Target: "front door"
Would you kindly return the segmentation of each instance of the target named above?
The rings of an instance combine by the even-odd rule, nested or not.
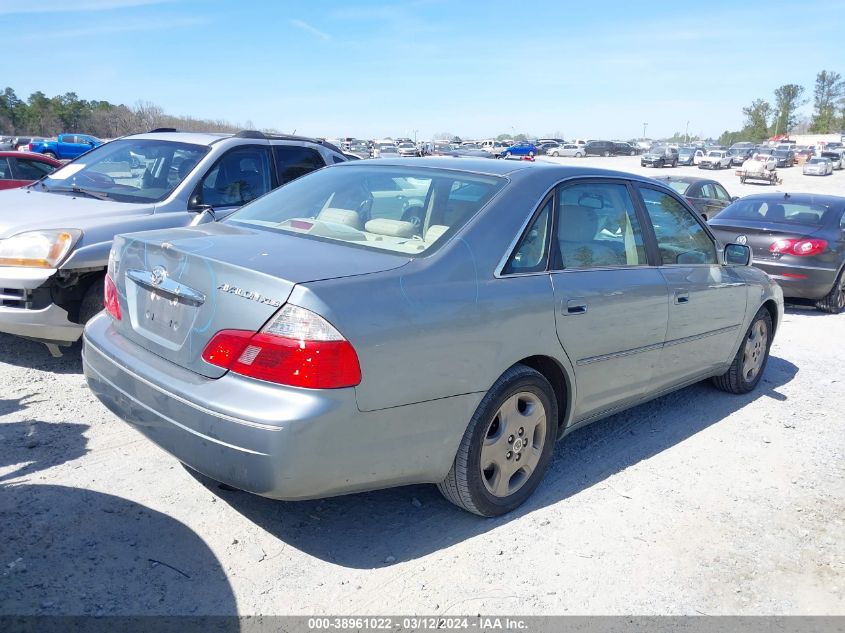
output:
[[[710,372],[730,359],[736,348],[747,302],[747,286],[736,270],[719,264],[715,242],[698,217],[687,209],[676,197],[664,191],[640,185],[641,198],[652,228],[660,261],[659,271],[666,281],[669,293],[669,318],[665,344],[652,380],[657,388],[667,387]]]
[[[652,372],[659,358],[667,327],[668,299],[665,281],[656,267],[649,266],[640,223],[637,217],[629,188],[623,182],[596,179],[561,185],[557,193],[557,211],[554,246],[556,251],[551,277],[555,296],[557,334],[575,369],[577,396],[575,420],[585,419],[639,399],[649,390]]]

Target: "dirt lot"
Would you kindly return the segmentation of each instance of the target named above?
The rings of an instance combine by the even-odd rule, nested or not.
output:
[[[508,517],[486,520],[458,511],[427,485],[311,502],[283,503],[225,489],[191,474],[104,409],[85,387],[78,352],[54,361],[41,346],[0,334],[0,613],[37,614],[523,614],[845,614],[845,460],[845,361],[845,315],[833,316],[791,307],[776,339],[763,383],[749,396],[729,396],[702,383],[575,432],[558,445],[551,470],[530,503]],[[764,188],[740,184],[732,172],[714,172],[735,196]],[[590,159],[589,163],[640,171],[638,159]],[[844,193],[845,173],[812,182],[837,183]],[[804,178],[796,168],[787,171],[785,187]],[[700,174],[697,168],[679,168],[668,172]]]

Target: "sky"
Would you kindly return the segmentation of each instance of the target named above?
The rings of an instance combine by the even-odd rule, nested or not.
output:
[[[773,89],[788,82],[803,85],[810,100],[816,73],[824,68],[845,74],[845,0],[664,2],[608,1],[392,0],[298,0],[0,0],[0,25],[6,52],[0,63],[0,88],[9,85],[23,98],[40,89],[49,96],[73,91],[81,98],[123,103],[152,102],[171,114],[225,120],[237,124],[316,136],[374,138],[389,136],[428,139],[447,131],[471,139],[503,134],[560,135],[566,138],[634,138],[644,135],[655,138],[678,132],[711,136],[742,127],[742,107],[761,97],[774,102]]]

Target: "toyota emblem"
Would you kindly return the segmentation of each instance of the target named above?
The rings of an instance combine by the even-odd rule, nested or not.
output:
[[[741,245],[745,245],[747,242],[747,236],[743,235],[739,235],[736,239],[736,243]]]
[[[151,275],[151,280],[152,285],[157,287],[162,284],[167,276],[167,272],[162,266],[157,266],[153,268]]]

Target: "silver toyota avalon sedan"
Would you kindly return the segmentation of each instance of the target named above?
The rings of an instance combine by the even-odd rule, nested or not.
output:
[[[515,509],[537,488],[549,464],[555,441],[579,426],[709,377],[718,388],[738,394],[752,390],[760,380],[783,309],[782,290],[763,272],[751,267],[748,246],[719,244],[706,225],[675,191],[656,181],[616,172],[527,162],[432,158],[351,162],[316,171],[254,201],[222,222],[119,236],[114,242],[105,283],[105,310],[86,326],[83,351],[87,383],[106,406],[184,464],[226,484],[267,497],[295,500],[422,482],[436,483],[449,500],[471,512],[490,517]]]

